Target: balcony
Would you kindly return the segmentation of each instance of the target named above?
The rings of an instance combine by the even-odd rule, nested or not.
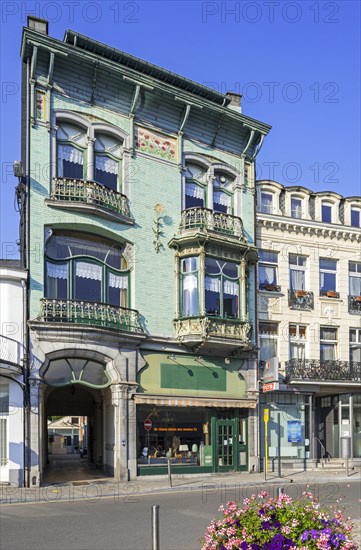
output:
[[[51,299],[43,298],[42,301],[41,313],[36,320],[48,323],[83,324],[140,334],[144,332],[141,324],[139,312],[136,310],[114,306],[102,303],[88,302],[69,300]]]
[[[128,199],[125,195],[94,182],[76,179],[58,178],[53,178],[50,197],[46,202],[50,207],[64,208],[73,210],[82,211],[110,219],[114,219],[129,224],[133,224],[130,212]]]
[[[197,229],[208,232],[213,232],[229,236],[236,237],[237,239],[245,242],[243,223],[239,217],[228,214],[216,212],[205,208],[193,208],[182,211],[181,220],[179,229],[181,234],[189,230],[195,230]]]
[[[352,314],[361,315],[361,296],[349,296],[348,299],[348,310],[350,314]]]
[[[0,371],[1,369],[1,364],[6,365],[6,370],[9,370],[8,367],[11,366],[13,371],[21,370],[21,363],[24,357],[24,349],[21,343],[17,341],[6,336],[0,335]]]
[[[299,310],[312,310],[314,307],[314,296],[313,292],[309,291],[301,290],[288,290],[288,303],[290,309]]]
[[[291,381],[301,380],[316,381],[340,381],[357,382],[361,381],[361,362],[353,362],[333,360],[326,361],[314,360],[306,360],[292,359],[285,363],[286,369],[286,378]]]
[[[199,349],[201,346],[203,350],[210,352],[220,349],[220,344],[229,353],[234,353],[237,351],[248,350],[253,347],[251,340],[252,326],[250,322],[232,318],[225,318],[206,316],[188,317],[175,320],[174,324],[178,340],[194,349]]]

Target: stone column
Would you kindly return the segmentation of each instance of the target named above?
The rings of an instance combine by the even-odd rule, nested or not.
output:
[[[136,405],[133,396],[136,391],[136,386],[131,386],[131,384],[128,388],[127,404],[128,408],[128,450],[128,459],[129,479],[135,479],[137,475],[137,435],[136,412]]]
[[[87,139],[87,167],[86,180],[93,181],[94,179],[95,170],[94,161],[95,156],[94,155],[94,150],[95,138],[89,137]]]
[[[43,450],[41,445],[42,436],[41,438],[44,411],[42,391],[42,385],[40,379],[29,379],[29,393],[30,405],[28,423],[29,421],[29,435],[28,446],[26,450],[26,463],[29,470],[30,486],[40,486],[42,479],[42,473],[43,459],[42,454]]]

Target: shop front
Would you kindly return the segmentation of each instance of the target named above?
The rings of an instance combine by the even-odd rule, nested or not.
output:
[[[249,463],[248,450],[248,436],[249,410],[256,407],[256,399],[247,397],[246,382],[239,372],[239,363],[235,360],[225,366],[214,358],[202,358],[202,365],[197,364],[192,356],[179,356],[176,367],[160,354],[151,354],[145,357],[147,365],[140,374],[140,392],[135,395],[137,422],[137,451],[138,475],[166,474],[169,460],[173,473],[184,473],[234,471],[247,471]]]

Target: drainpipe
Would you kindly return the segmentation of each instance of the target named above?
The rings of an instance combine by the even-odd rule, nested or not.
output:
[[[261,447],[260,436],[261,432],[260,427],[260,388],[259,365],[259,361],[258,352],[257,350],[256,365],[256,381],[258,393],[257,406],[257,452],[258,456],[259,472],[260,470],[260,460],[261,462],[260,451]],[[254,283],[255,317],[255,345],[258,349],[258,291],[257,266],[257,262],[254,267]],[[254,243],[258,251],[257,226],[257,197],[256,180],[257,182],[256,173],[256,162],[254,159],[253,168],[254,192],[255,201],[254,199]]]

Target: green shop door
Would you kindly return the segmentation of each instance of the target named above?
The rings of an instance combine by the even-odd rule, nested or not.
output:
[[[239,453],[238,449],[239,441],[238,419],[231,420],[216,420],[215,425],[215,454],[214,452],[215,460],[215,471],[235,471],[239,469]]]

